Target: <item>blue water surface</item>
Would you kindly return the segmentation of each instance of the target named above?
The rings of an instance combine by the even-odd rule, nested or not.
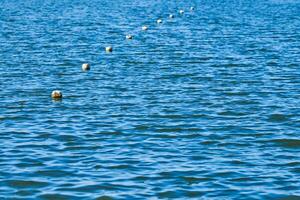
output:
[[[215,200],[270,199],[295,200],[300,198],[300,0],[125,0],[0,0],[0,199],[35,199],[60,200],[95,199],[99,200],[120,199],[211,199]],[[64,98],[60,100],[52,100],[50,94],[55,89],[62,90]],[[87,62],[91,64],[91,70],[86,72],[81,71],[81,65]],[[112,53],[105,53],[105,47],[110,45],[114,48]],[[126,34],[133,34],[133,40],[126,40]],[[143,25],[149,26],[148,32],[140,30]],[[175,19],[168,19],[169,14],[175,14]],[[163,19],[163,24],[157,24],[156,19]],[[178,14],[180,9],[186,12],[182,15]],[[195,7],[194,11],[189,10],[191,6]]]

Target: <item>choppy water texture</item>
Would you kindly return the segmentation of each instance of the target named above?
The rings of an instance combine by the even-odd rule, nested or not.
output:
[[[171,199],[214,199],[218,200],[237,199],[300,199],[300,47],[300,1],[252,0],[247,1],[211,0],[194,1],[102,0],[77,1],[39,0],[1,0],[0,5],[0,158],[0,199]],[[50,96],[53,89],[60,89],[65,96],[62,101],[53,101]],[[91,63],[91,71],[82,73],[80,65],[85,62]],[[106,54],[104,48],[110,44],[115,48],[112,54]],[[134,40],[125,40],[125,34],[134,34]],[[148,25],[150,29],[146,32],[141,31],[141,25]],[[185,15],[179,16],[178,9],[185,9]],[[163,24],[156,25],[157,18],[163,18]],[[168,19],[168,14],[175,14],[175,19]],[[192,13],[189,6],[196,6]]]

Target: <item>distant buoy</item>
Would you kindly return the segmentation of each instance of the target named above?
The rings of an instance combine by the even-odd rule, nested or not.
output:
[[[109,46],[105,48],[106,52],[112,52],[113,50],[114,49],[110,46]]]
[[[51,95],[51,97],[55,99],[59,99],[62,98],[62,92],[58,90],[54,90]]]
[[[162,19],[158,19],[157,22],[159,24],[163,22]]]
[[[83,71],[87,71],[90,70],[90,64],[86,63],[82,64],[82,69]]]
[[[148,30],[148,27],[146,26],[142,26],[142,30],[144,31]]]
[[[180,10],[179,12],[180,14],[184,14],[184,10]]]
[[[133,36],[132,35],[126,35],[126,39],[131,39],[129,40],[133,39]]]
[[[196,9],[194,7],[190,7],[190,10],[193,11]]]
[[[174,18],[174,15],[170,14],[169,17],[170,18]]]

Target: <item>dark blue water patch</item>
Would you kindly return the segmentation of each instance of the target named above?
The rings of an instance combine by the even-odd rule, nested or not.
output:
[[[72,195],[63,194],[55,193],[48,193],[44,194],[37,196],[37,198],[45,200],[57,199],[60,200],[73,199],[77,199],[84,198],[84,196]]]
[[[300,171],[300,168],[295,168],[291,170],[295,173],[298,173],[299,175]]]
[[[108,196],[102,195],[104,196],[97,197],[96,200],[113,200],[114,198]]]
[[[287,120],[288,120],[288,116],[287,116],[283,114],[273,114],[269,116],[269,121],[274,122],[283,122]]]
[[[294,195],[288,195],[288,196],[277,198],[279,200],[296,200],[300,198],[300,196]]]
[[[9,187],[16,188],[29,188],[27,187],[34,188],[40,188],[48,186],[48,183],[47,182],[33,181],[17,180],[10,180],[6,183]]]
[[[287,148],[300,148],[300,140],[298,139],[275,139],[270,142],[272,142],[276,144],[277,145]]]

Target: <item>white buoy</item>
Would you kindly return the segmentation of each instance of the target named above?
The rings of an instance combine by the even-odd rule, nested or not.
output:
[[[179,12],[180,14],[184,14],[184,10],[180,10]]]
[[[170,13],[169,18],[174,18],[174,16],[175,15],[171,14]]]
[[[109,46],[105,48],[106,52],[112,52],[113,50],[114,49],[110,46]]]
[[[157,22],[159,24],[161,24],[163,22],[162,19],[158,19]]]
[[[55,91],[52,91],[51,97],[54,99],[58,99],[62,98],[62,92],[58,90],[53,90]]]
[[[194,7],[190,7],[190,10],[193,11],[196,9]]]
[[[83,71],[87,71],[90,70],[90,64],[86,63],[82,64],[82,69]]]
[[[148,27],[146,26],[142,26],[142,30],[144,31],[148,30]]]
[[[126,39],[130,39],[129,40],[133,39],[133,36],[131,35],[126,35]]]

